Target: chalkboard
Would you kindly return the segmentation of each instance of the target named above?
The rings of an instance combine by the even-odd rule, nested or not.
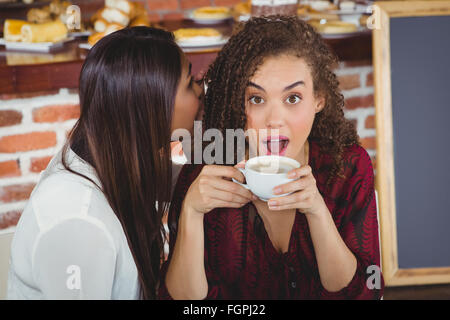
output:
[[[398,255],[400,268],[440,267],[450,266],[450,33],[450,16],[424,17],[392,18],[390,23],[392,103],[394,149],[394,164],[396,187]]]
[[[383,274],[387,285],[398,285],[444,283],[450,283],[450,34],[450,1],[415,2],[402,1],[398,2],[379,2],[380,13],[379,29],[374,31],[374,64],[377,149],[377,189],[379,196],[380,227],[382,242]]]

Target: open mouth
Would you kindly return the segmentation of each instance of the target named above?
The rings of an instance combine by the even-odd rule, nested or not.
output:
[[[267,155],[278,155],[283,156],[286,152],[289,142],[289,138],[288,138],[284,136],[280,136],[274,137],[275,136],[270,136],[263,140],[263,142],[267,149]]]

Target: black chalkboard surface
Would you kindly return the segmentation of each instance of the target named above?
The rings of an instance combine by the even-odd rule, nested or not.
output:
[[[429,16],[422,17],[390,18],[390,29],[392,106],[395,183],[397,216],[398,262],[400,268],[450,267],[450,16]]]

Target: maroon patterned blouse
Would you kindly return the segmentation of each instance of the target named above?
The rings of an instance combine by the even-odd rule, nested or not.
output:
[[[370,289],[366,284],[368,278],[374,273],[367,270],[370,265],[380,266],[380,257],[373,170],[370,157],[360,145],[354,145],[347,148],[344,157],[344,174],[346,178],[335,178],[329,189],[325,188],[331,161],[328,155],[320,152],[318,144],[310,140],[310,149],[309,162],[318,187],[332,215],[341,237],[357,259],[357,271],[348,286],[337,292],[328,292],[321,284],[313,246],[306,217],[298,211],[295,218],[287,253],[280,253],[274,248],[265,230],[263,223],[252,202],[239,209],[227,208],[215,209],[205,215],[204,220],[205,244],[205,269],[209,287],[207,299],[379,299],[382,295],[384,287],[383,277],[380,278],[381,289]],[[203,165],[185,165],[180,174],[174,195],[173,204],[169,213],[168,222],[170,233],[170,253],[176,242],[177,225],[181,204],[190,185],[201,171]],[[164,280],[171,257],[171,253],[163,266],[159,296],[163,299],[170,299]]]

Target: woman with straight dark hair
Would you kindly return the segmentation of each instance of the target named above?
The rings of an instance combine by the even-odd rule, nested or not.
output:
[[[160,264],[164,256],[164,231],[162,218],[168,207],[173,179],[170,140],[172,131],[181,127],[192,131],[194,121],[199,113],[199,87],[193,82],[188,61],[175,42],[172,34],[158,29],[138,27],[119,31],[103,38],[91,49],[81,70],[79,85],[81,114],[64,148],[51,161],[33,192],[17,226],[12,245],[11,262],[8,287],[8,299],[154,299],[157,292]]]

